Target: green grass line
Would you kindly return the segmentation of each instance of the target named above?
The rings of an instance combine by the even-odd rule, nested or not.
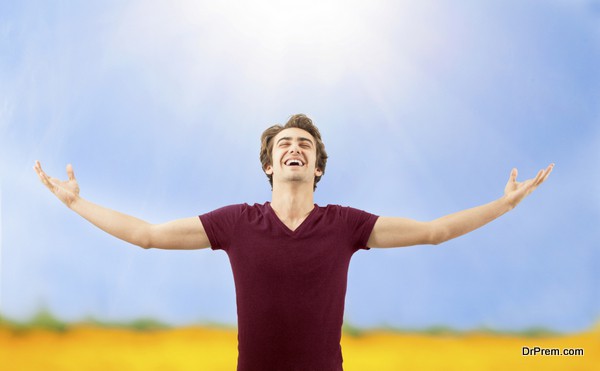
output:
[[[42,307],[27,321],[15,321],[0,314],[0,328],[5,328],[17,332],[25,332],[39,329],[56,332],[66,332],[73,327],[82,326],[88,326],[100,328],[117,328],[138,331],[146,331],[167,330],[175,327],[155,319],[147,317],[125,322],[109,321],[102,321],[92,317],[87,317],[83,321],[73,322],[65,322],[54,315],[49,309]],[[533,327],[518,331],[510,331],[485,328],[479,328],[468,330],[460,330],[441,325],[417,329],[401,328],[390,326],[381,326],[367,329],[355,326],[345,321],[341,330],[346,336],[355,337],[360,337],[373,331],[382,331],[403,334],[419,334],[433,336],[463,336],[473,334],[483,334],[495,336],[545,337],[554,336],[563,336],[567,334],[541,327]],[[236,326],[213,322],[199,323],[195,326],[233,330]],[[594,332],[600,332],[600,320],[590,330]],[[194,325],[181,326],[184,327],[193,327]]]

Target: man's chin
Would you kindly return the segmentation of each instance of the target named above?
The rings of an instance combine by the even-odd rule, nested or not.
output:
[[[286,177],[282,179],[283,182],[298,183],[304,183],[302,182],[310,183],[310,180],[305,179],[302,175],[298,174],[296,175],[291,175]]]

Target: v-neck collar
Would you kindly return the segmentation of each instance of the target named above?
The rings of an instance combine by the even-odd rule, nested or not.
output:
[[[272,219],[274,219],[276,224],[280,225],[288,235],[292,236],[296,236],[303,229],[304,225],[306,225],[308,220],[313,216],[318,208],[316,203],[313,208],[310,212],[298,226],[293,230],[288,227],[279,217],[272,207],[270,202],[266,202],[267,206]]]

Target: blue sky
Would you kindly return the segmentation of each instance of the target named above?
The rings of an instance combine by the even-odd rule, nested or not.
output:
[[[549,180],[512,212],[473,233],[441,245],[358,252],[351,260],[345,320],[361,327],[385,325],[414,328],[442,325],[465,329],[483,326],[511,331],[539,325],[560,331],[581,331],[600,320],[600,181],[598,164],[600,160],[600,1],[378,1],[261,2],[209,1],[4,2],[0,7],[0,150],[1,189],[0,312],[14,318],[26,318],[44,304],[63,319],[77,320],[89,315],[112,321],[152,316],[174,324],[208,321],[236,323],[233,280],[225,252],[142,250],[106,235],[67,209],[42,186],[31,167],[38,158],[50,175],[65,178],[65,164],[72,163],[84,198],[155,223],[201,214],[227,204],[270,200],[270,188],[258,162],[259,135],[267,127],[303,111],[320,127],[330,157],[326,172],[315,194],[316,203],[350,205],[376,214],[429,220],[500,197],[512,166],[518,168],[522,180],[553,161],[557,165]]]

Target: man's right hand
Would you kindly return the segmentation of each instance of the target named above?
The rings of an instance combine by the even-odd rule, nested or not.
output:
[[[210,243],[199,217],[191,217],[160,224],[151,224],[135,217],[95,204],[79,196],[79,187],[74,175],[72,165],[67,165],[68,180],[64,181],[50,177],[42,170],[40,162],[36,161],[34,168],[42,182],[59,199],[75,212],[102,230],[122,240],[144,248],[177,249],[197,249],[209,247]]]
[[[80,189],[74,175],[72,164],[68,164],[66,168],[68,180],[64,181],[50,177],[42,170],[40,162],[36,161],[34,168],[43,184],[58,198],[69,207],[79,198]]]

